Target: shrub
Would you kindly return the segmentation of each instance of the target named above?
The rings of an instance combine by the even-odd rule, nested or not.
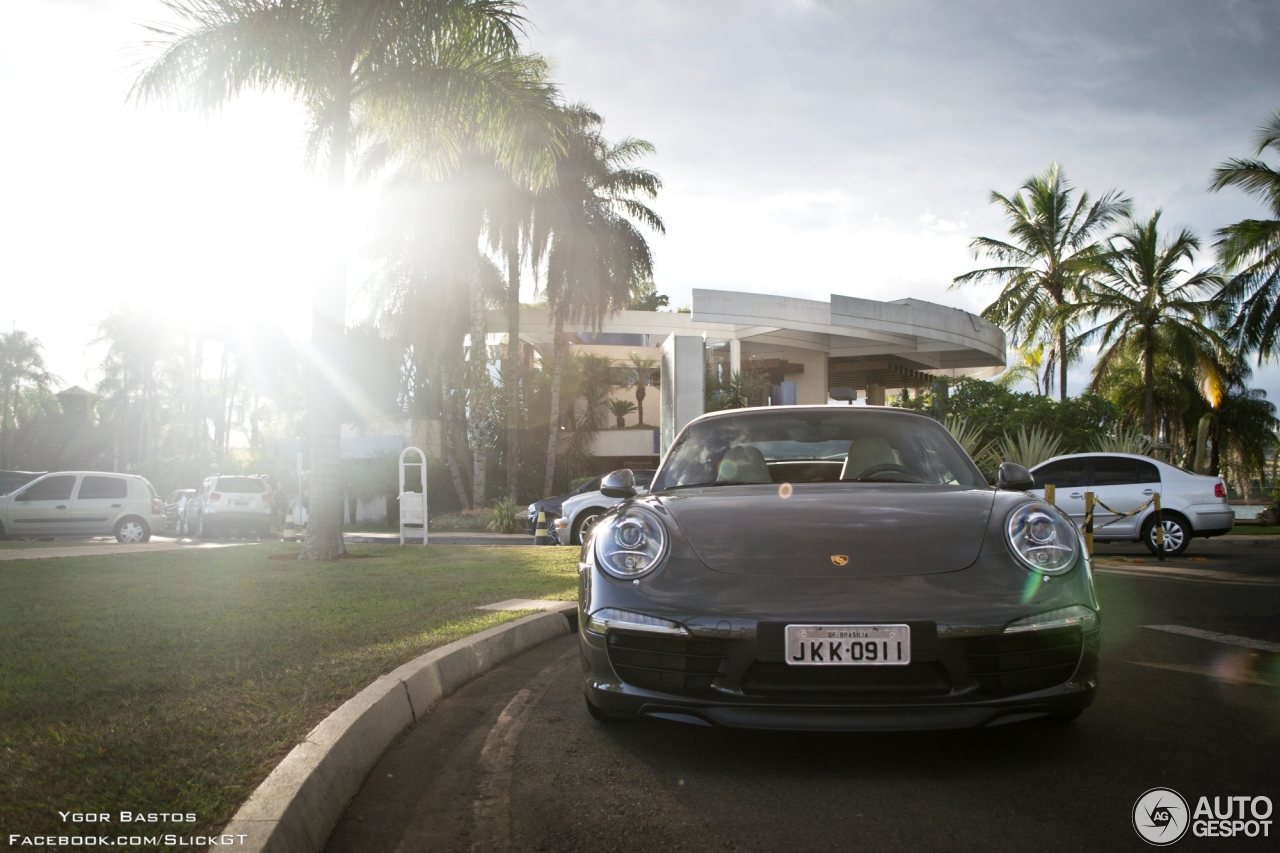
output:
[[[516,516],[520,508],[515,501],[509,498],[504,498],[496,502],[492,510],[492,518],[488,526],[488,530],[500,533],[515,533],[520,531],[521,526],[518,522]]]

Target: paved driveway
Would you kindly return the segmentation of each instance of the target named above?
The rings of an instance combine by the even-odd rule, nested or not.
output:
[[[979,731],[901,734],[801,734],[720,730],[654,721],[600,725],[584,712],[575,636],[551,642],[468,684],[397,741],[370,775],[328,842],[327,853],[390,853],[394,851],[776,851],[1147,850],[1131,826],[1134,802],[1151,787],[1170,786],[1187,798],[1265,795],[1280,805],[1280,656],[1264,650],[1280,642],[1280,572],[1274,551],[1203,550],[1196,559],[1138,563],[1139,554],[1099,560],[1098,584],[1104,617],[1102,688],[1093,707],[1066,728],[1029,723]],[[1276,850],[1277,817],[1267,838],[1196,838],[1188,831],[1177,850]]]

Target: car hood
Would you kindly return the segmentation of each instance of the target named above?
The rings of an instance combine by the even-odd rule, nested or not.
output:
[[[980,551],[992,511],[994,490],[925,485],[832,483],[796,485],[786,498],[777,486],[727,486],[666,492],[655,497],[669,512],[698,557],[713,570],[737,575],[804,577],[884,577],[933,574],[961,570],[972,564]]]

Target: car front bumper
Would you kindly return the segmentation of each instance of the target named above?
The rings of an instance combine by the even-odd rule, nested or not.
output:
[[[628,646],[636,639],[651,641],[654,636],[610,628],[608,636],[581,629],[580,643],[588,700],[608,714],[654,717],[696,724],[759,729],[846,731],[925,730],[992,726],[1045,717],[1074,715],[1092,703],[1098,686],[1099,630],[1057,629],[1057,659],[1043,667],[1045,653],[1026,650],[1038,640],[1030,634],[950,637],[928,636],[928,625],[913,625],[913,659],[910,667],[847,667],[795,667],[776,661],[776,650],[764,649],[753,639],[689,638],[694,655],[670,651],[635,654]],[[1000,643],[1013,638],[1023,645],[1001,651]],[[715,672],[700,673],[716,657]]]

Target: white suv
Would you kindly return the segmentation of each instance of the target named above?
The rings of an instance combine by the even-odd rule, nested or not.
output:
[[[1153,553],[1158,553],[1155,534],[1154,506],[1149,506],[1136,516],[1122,517],[1149,501],[1155,493],[1161,494],[1165,549],[1167,555],[1177,555],[1185,551],[1193,537],[1210,537],[1228,533],[1234,527],[1234,514],[1227,502],[1224,484],[1219,478],[1199,475],[1145,456],[1113,453],[1087,453],[1055,457],[1031,469],[1037,487],[1032,493],[1043,497],[1045,484],[1055,485],[1055,504],[1082,526],[1084,522],[1084,492],[1091,491],[1102,504],[1094,512],[1094,541],[1142,541]]]
[[[215,475],[207,478],[186,505],[186,529],[188,533],[203,538],[229,535],[234,531],[244,535],[252,532],[261,538],[270,537],[273,514],[270,488],[264,478],[252,475]]]
[[[122,543],[139,543],[149,541],[153,531],[165,531],[164,506],[151,484],[141,476],[100,472],[55,472],[41,476],[11,494],[0,497],[0,536],[39,537],[114,535]]]

